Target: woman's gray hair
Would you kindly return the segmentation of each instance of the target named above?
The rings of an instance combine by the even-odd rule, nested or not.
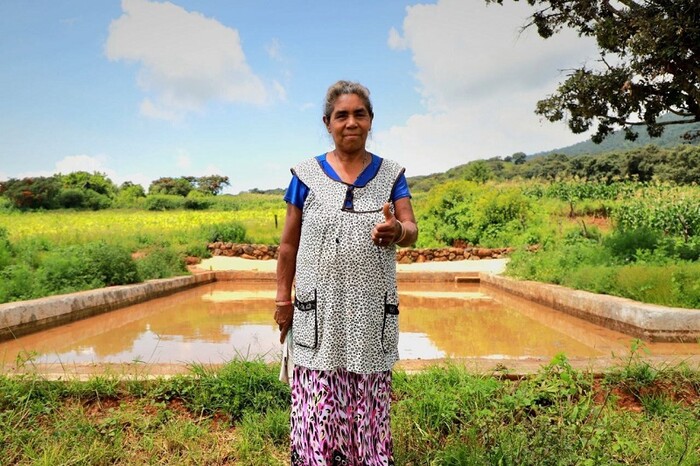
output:
[[[324,120],[328,122],[329,121],[337,99],[342,95],[350,94],[354,94],[361,98],[371,118],[375,117],[374,116],[372,104],[369,96],[370,92],[367,88],[358,82],[354,82],[341,80],[329,87],[326,96],[324,110]]]

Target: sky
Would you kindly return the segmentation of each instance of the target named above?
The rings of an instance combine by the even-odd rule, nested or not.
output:
[[[290,178],[290,166],[334,147],[321,119],[326,89],[338,79],[359,81],[370,89],[375,115],[367,149],[406,166],[406,176],[434,174],[473,160],[507,156],[520,151],[528,154],[570,145],[588,137],[571,134],[564,122],[550,123],[533,112],[537,101],[554,92],[569,70],[597,60],[595,44],[567,30],[545,41],[532,28],[522,29],[533,10],[523,2],[487,5],[484,0],[443,0],[422,3],[399,0],[357,0],[353,2],[297,0],[176,0],[169,2],[143,0],[1,0],[0,5],[0,180],[82,171],[106,173],[116,185],[128,181],[148,187],[153,180],[163,177],[220,175],[230,177],[229,193],[286,187]]]

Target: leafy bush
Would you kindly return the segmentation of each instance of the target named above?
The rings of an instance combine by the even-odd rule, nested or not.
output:
[[[210,199],[206,197],[202,197],[192,196],[188,195],[183,204],[184,208],[191,210],[205,210],[211,207],[212,203]],[[193,191],[189,194],[191,194],[198,191]]]
[[[222,242],[243,243],[247,241],[246,230],[242,224],[238,222],[227,222],[208,226],[204,228],[205,237],[208,242]]]
[[[487,189],[469,181],[455,181],[436,186],[423,201],[418,217],[421,230],[418,246],[423,247],[450,245],[458,241],[474,244],[493,243],[497,240],[503,242],[497,246],[506,246],[511,237],[525,230],[527,226],[530,200],[522,194],[519,188],[496,186],[491,186]]]
[[[614,257],[626,262],[636,261],[639,251],[653,251],[657,249],[662,234],[647,227],[641,227],[633,230],[618,231],[609,236],[605,239],[604,243]]]
[[[34,272],[25,264],[9,265],[0,270],[0,303],[32,299],[38,297],[35,288]]]
[[[7,229],[3,227],[0,227],[0,270],[11,263],[12,259],[12,255],[11,246]]]
[[[172,195],[165,195],[160,194],[156,195],[151,195],[147,196],[144,205],[147,210],[156,211],[160,211],[173,210],[183,208],[184,203],[184,199],[182,196]]]
[[[84,198],[85,200],[84,191],[76,188],[67,188],[69,189],[64,189],[58,194],[57,201],[60,206],[64,208],[83,208]]]
[[[98,280],[105,286],[109,286],[136,283],[139,279],[136,264],[132,258],[130,251],[123,247],[118,245],[107,244],[103,241],[85,245],[83,252],[87,265]]]
[[[91,190],[85,190],[84,195],[83,208],[93,210],[97,210],[106,209],[112,206],[112,201],[108,196],[96,192]]]
[[[0,212],[9,212],[16,208],[15,207],[11,201],[7,198],[3,196],[0,196]]]
[[[128,250],[116,245],[111,245],[104,242],[97,242],[60,248],[48,253],[42,262],[37,272],[38,287],[48,295],[71,292],[108,286],[134,283],[140,280],[136,266]]]
[[[698,261],[700,258],[700,236],[694,236],[685,241],[681,238],[675,237],[664,237],[660,239],[658,248],[662,250],[667,257],[687,261]]]
[[[183,257],[171,248],[161,247],[156,247],[147,252],[145,257],[136,260],[136,265],[140,276],[142,280],[153,279],[167,278],[187,273],[187,269]]]
[[[111,207],[112,203],[111,199],[107,196],[96,192],[92,190],[88,190],[75,188],[62,189],[57,198],[57,203],[59,207],[68,208],[98,210],[105,209]]]
[[[37,270],[37,286],[41,293],[46,296],[51,295],[69,293],[77,291],[99,288],[103,285],[101,281],[92,275],[90,268],[88,267],[79,251],[79,247],[71,247],[71,248],[55,251],[49,254],[44,258],[41,268]]]
[[[606,266],[609,261],[609,252],[598,242],[579,237],[579,239],[566,242],[552,242],[546,245],[542,249],[532,252],[522,249],[515,252],[511,257],[507,270],[509,275],[524,279],[559,284],[564,284],[573,271],[579,269],[582,265],[593,266]]]

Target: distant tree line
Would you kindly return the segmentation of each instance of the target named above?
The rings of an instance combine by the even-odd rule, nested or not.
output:
[[[133,206],[137,200],[146,198],[146,193],[142,186],[128,181],[118,186],[103,173],[79,171],[67,174],[57,174],[47,177],[29,177],[21,179],[13,178],[0,183],[0,196],[6,198],[13,207],[20,209],[58,209],[62,208],[98,210],[113,207],[126,207]],[[221,193],[230,184],[228,176],[213,175],[200,177],[185,176],[177,178],[160,178],[150,183],[148,196],[178,196],[192,198],[193,208],[201,208],[203,202],[196,199],[214,196]]]
[[[655,180],[672,182],[678,184],[700,184],[700,147],[688,145],[678,146],[674,148],[660,148],[653,145],[647,146],[626,151],[616,151],[595,155],[568,156],[563,154],[556,154],[527,158],[524,153],[520,152],[504,158],[496,157],[486,160],[479,160],[455,167],[443,173],[408,178],[409,185],[413,191],[427,191],[432,187],[446,181],[463,179],[483,183],[490,180],[534,179],[548,181],[571,179],[609,183],[619,180],[630,180],[643,182]]]

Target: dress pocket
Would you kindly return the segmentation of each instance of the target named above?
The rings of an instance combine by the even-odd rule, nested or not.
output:
[[[295,296],[294,304],[295,308],[293,320],[293,337],[295,344],[306,348],[315,349],[318,344],[317,298],[316,290],[314,288],[313,295],[313,299],[303,301],[299,299],[299,295]]]
[[[398,326],[399,312],[399,308],[398,304],[393,304],[388,302],[388,295],[385,295],[384,312],[384,316],[382,328],[382,337],[381,339],[383,352],[387,354],[398,351],[399,325]]]

